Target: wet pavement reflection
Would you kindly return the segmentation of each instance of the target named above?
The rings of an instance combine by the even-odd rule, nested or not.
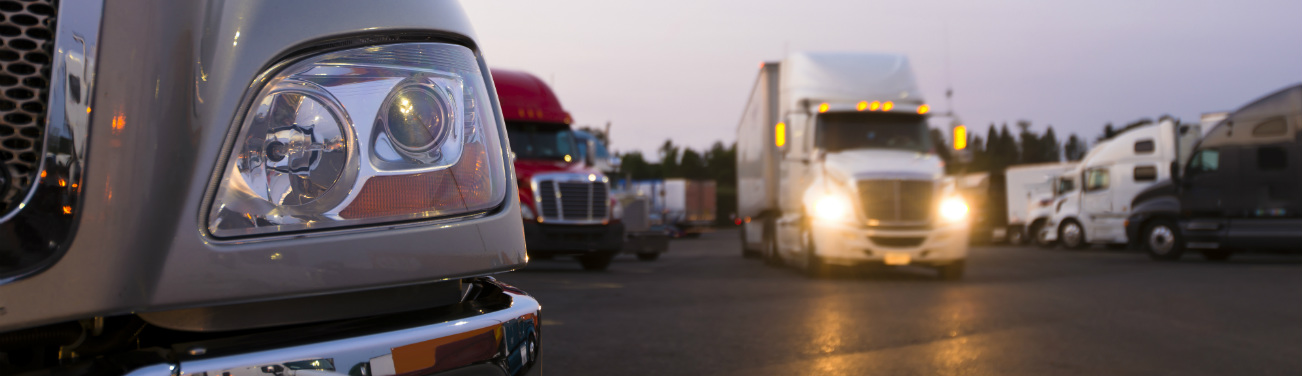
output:
[[[1302,370],[1302,350],[1295,345],[1302,336],[1302,288],[1302,255],[1243,255],[1225,264],[1192,259],[1177,263],[1153,263],[1140,253],[1099,248],[1081,251],[1007,247],[973,248],[966,279],[958,282],[938,281],[932,270],[908,268],[837,272],[831,279],[811,280],[793,270],[765,266],[761,261],[742,258],[736,244],[737,232],[723,231],[695,239],[675,240],[660,261],[642,262],[630,255],[618,257],[607,273],[583,272],[571,259],[535,260],[525,270],[499,277],[530,292],[544,302],[548,373],[575,375],[632,374],[636,375],[717,374],[727,375],[1002,374],[1264,374]]]

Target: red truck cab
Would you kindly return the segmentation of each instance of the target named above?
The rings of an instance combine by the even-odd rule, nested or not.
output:
[[[623,246],[624,226],[614,214],[609,180],[601,171],[587,164],[577,144],[571,127],[572,119],[547,84],[534,75],[519,71],[491,69],[514,156],[515,175],[518,180],[520,201],[529,257],[546,258],[559,255],[574,255],[586,270],[604,270]]]

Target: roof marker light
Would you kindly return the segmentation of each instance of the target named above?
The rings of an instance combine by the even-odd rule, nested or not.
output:
[[[877,101],[873,101],[869,106],[870,111],[877,111],[881,106],[881,102]]]
[[[885,111],[891,111],[894,105],[893,102],[887,101],[889,102],[885,102],[882,106],[882,110]]]
[[[868,106],[868,102],[866,101],[862,101],[857,104],[857,110],[860,111],[864,111]]]
[[[828,111],[829,107],[829,103],[824,102],[819,105],[818,109],[820,113],[824,113]]]
[[[925,114],[929,112],[930,110],[929,106],[925,104],[919,106],[917,110],[918,114]]]

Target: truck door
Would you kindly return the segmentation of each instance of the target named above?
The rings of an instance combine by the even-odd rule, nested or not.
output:
[[[1222,186],[1228,183],[1232,178],[1228,172],[1221,169],[1222,150],[1218,148],[1210,148],[1197,151],[1190,161],[1184,177],[1180,180],[1182,187],[1180,196],[1181,206],[1183,211],[1182,215],[1197,218],[1222,218],[1226,215],[1223,204]]]
[[[1081,210],[1079,217],[1085,230],[1087,240],[1092,241],[1102,236],[1107,236],[1105,227],[1106,219],[1113,211],[1113,192],[1111,181],[1110,165],[1086,169],[1083,178],[1084,184],[1081,199]]]

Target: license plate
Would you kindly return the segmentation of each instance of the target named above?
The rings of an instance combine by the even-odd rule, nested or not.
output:
[[[884,257],[884,261],[886,265],[907,265],[910,263],[911,259],[910,255],[906,253],[886,253]]]

